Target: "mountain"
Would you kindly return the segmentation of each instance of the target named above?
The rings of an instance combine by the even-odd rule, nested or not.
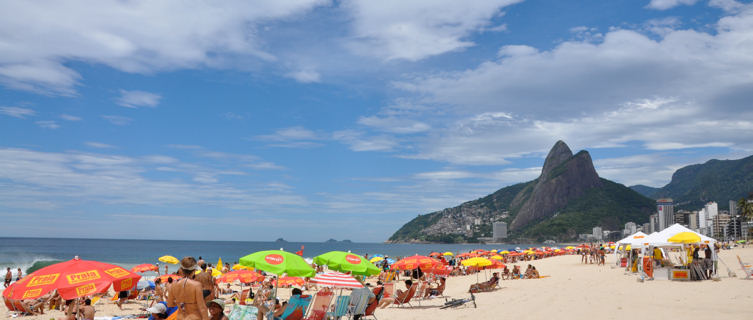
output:
[[[416,217],[396,231],[388,241],[393,242],[476,242],[481,237],[491,237],[492,223],[498,221],[507,222],[509,227],[509,239],[529,239],[539,241],[547,239],[572,240],[580,233],[590,233],[592,227],[599,226],[613,230],[621,230],[623,224],[629,221],[640,223],[647,221],[655,206],[653,201],[624,186],[599,177],[593,166],[590,154],[586,151],[581,151],[574,155],[564,141],[558,141],[548,153],[540,176],[535,180],[506,187],[482,198],[464,203],[458,206]]]
[[[677,205],[679,209],[687,209],[691,210],[698,209],[708,202],[713,201],[717,202],[720,209],[729,209],[728,201],[747,197],[753,190],[753,155],[745,158],[734,160],[710,160],[705,163],[686,166],[676,171],[673,175],[670,183],[645,195],[655,199],[660,198],[672,198]],[[641,186],[632,186],[633,190],[640,192]]]
[[[636,185],[628,187],[646,197],[653,198],[655,193],[661,189],[648,186],[642,185]]]

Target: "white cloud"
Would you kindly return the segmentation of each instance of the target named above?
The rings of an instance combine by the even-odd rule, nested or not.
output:
[[[107,144],[98,142],[94,142],[90,141],[91,142],[86,142],[84,143],[85,145],[90,147],[102,149],[106,149],[115,148],[114,146]]]
[[[680,5],[693,5],[699,0],[651,0],[649,4],[645,7],[652,9],[659,10],[665,10],[673,8]]]
[[[365,116],[367,117],[360,117],[357,123],[367,126],[372,127],[381,131],[400,134],[408,134],[424,132],[430,130],[431,128],[428,124],[418,121],[411,120],[403,118],[391,117]]]
[[[323,146],[319,141],[325,139],[314,131],[298,126],[295,127],[291,127],[279,129],[272,134],[255,136],[253,140],[268,142],[268,146],[288,148],[309,148]]]
[[[465,171],[449,170],[451,171],[443,171],[425,172],[419,173],[414,175],[415,178],[421,179],[436,180],[459,179],[465,179],[470,178],[477,177],[477,175],[473,173]]]
[[[127,125],[131,123],[133,119],[128,117],[115,115],[102,115],[101,117],[109,122],[114,125],[123,126]]]
[[[316,83],[321,81],[321,75],[314,70],[307,69],[305,70],[301,70],[293,72],[287,74],[287,76],[299,82],[304,83]]]
[[[303,13],[318,5],[328,2],[319,0],[279,1],[226,1],[218,3],[170,1],[150,2],[105,0],[93,2],[81,1],[61,2],[1,2],[0,11],[4,13],[0,21],[0,43],[13,44],[0,47],[0,82],[12,88],[52,94],[73,95],[82,77],[65,64],[71,60],[104,65],[125,72],[145,73],[186,68],[215,67],[228,67],[228,60],[270,61],[276,58],[265,50],[261,43],[258,28],[261,24]]]
[[[135,90],[131,91],[121,89],[120,92],[121,96],[116,99],[116,103],[121,106],[129,108],[150,107],[156,107],[159,103],[161,99],[160,95],[148,92]]]
[[[56,121],[47,120],[43,120],[41,121],[37,121],[35,122],[39,127],[47,129],[56,129],[60,128],[60,124],[59,126]]]
[[[36,112],[32,109],[17,107],[12,106],[8,107],[0,107],[0,114],[2,114],[13,117],[17,118],[22,119],[26,118],[28,116],[32,116],[36,115]]]
[[[66,114],[62,114],[61,113],[60,118],[67,121],[80,121],[83,119],[80,117]]]
[[[709,6],[716,7],[728,12],[736,12],[744,8],[746,6],[742,3],[734,0],[710,0],[709,2]]]
[[[367,136],[364,132],[353,130],[340,130],[342,131],[337,131],[332,134],[333,139],[345,144],[353,151],[361,152],[364,151],[393,151],[398,145],[398,141],[394,138],[386,135],[372,136]]]
[[[648,148],[661,150],[706,147],[726,147],[735,150],[753,150],[753,143],[746,139],[748,130],[753,130],[753,113],[749,101],[753,100],[753,88],[749,76],[753,71],[753,43],[745,39],[753,38],[753,9],[747,7],[736,14],[720,18],[714,34],[690,30],[677,30],[674,21],[653,21],[650,26],[663,28],[658,40],[633,30],[615,29],[603,35],[603,40],[595,43],[588,39],[566,41],[547,51],[520,45],[503,47],[497,59],[480,63],[477,67],[462,71],[413,76],[395,85],[414,97],[411,104],[435,106],[431,111],[402,114],[397,117],[404,121],[417,121],[438,113],[446,113],[424,136],[402,142],[410,152],[402,157],[443,161],[458,164],[500,165],[513,158],[544,155],[555,141],[563,138],[572,148],[617,147],[636,141]]]
[[[490,27],[491,19],[499,15],[502,8],[521,1],[517,0],[471,1],[434,0],[428,1],[361,1],[355,0],[342,3],[344,8],[353,16],[354,35],[349,45],[354,51],[363,55],[375,56],[387,60],[397,59],[415,61],[428,57],[466,48],[475,44],[466,38],[474,32],[484,31],[485,28]]]

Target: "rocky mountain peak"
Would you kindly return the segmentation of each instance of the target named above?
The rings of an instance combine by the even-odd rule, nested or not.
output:
[[[572,151],[564,141],[558,140],[552,148],[548,154],[545,160],[541,176],[543,177],[547,177],[552,170],[570,159],[573,155]]]

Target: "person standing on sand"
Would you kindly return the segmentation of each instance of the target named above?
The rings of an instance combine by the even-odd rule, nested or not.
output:
[[[12,274],[11,269],[9,266],[7,269],[7,274],[6,272],[4,283],[4,287],[6,288],[10,285],[12,278]]]
[[[195,280],[201,283],[203,297],[205,302],[208,302],[214,299],[213,291],[215,282],[213,277],[211,271],[207,271],[207,264],[205,263],[200,265],[202,270],[202,272],[196,275]]]
[[[170,286],[168,293],[168,307],[179,307],[180,311],[177,317],[178,320],[208,320],[208,310],[202,294],[202,285],[200,282],[193,280],[198,265],[194,257],[184,257],[180,262],[179,272],[184,278],[180,279]]]

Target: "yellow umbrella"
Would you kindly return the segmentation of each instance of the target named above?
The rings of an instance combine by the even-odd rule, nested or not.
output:
[[[677,234],[676,234],[668,239],[668,242],[677,243],[686,243],[684,244],[693,243],[697,243],[701,242],[701,240],[700,236],[695,233],[691,232],[681,232]]]
[[[220,256],[220,258],[219,257],[218,261],[216,265],[216,268],[221,270],[223,267],[222,261]]]
[[[232,270],[239,270],[243,269],[248,270],[253,270],[253,268],[247,267],[239,264],[235,264],[232,268]]]
[[[509,254],[510,252],[506,250],[502,251],[498,253],[505,255],[503,254]]]
[[[503,260],[505,259],[501,256],[497,255],[493,256],[492,255],[491,259],[499,260]]]
[[[499,251],[497,249],[494,249],[489,252],[496,253]]]
[[[222,275],[222,272],[214,268],[212,268],[210,269],[213,277],[218,277]],[[201,270],[197,270],[196,273],[197,274],[201,273],[203,271]]]
[[[453,253],[448,251],[448,252],[443,253],[444,256],[451,256],[455,255]]]
[[[570,249],[575,249],[575,247],[573,246],[568,246],[564,249],[572,250]]]
[[[464,266],[468,266],[483,267],[492,265],[491,261],[485,258],[479,257],[476,257],[464,260],[461,262]]]
[[[165,263],[174,264],[178,264],[179,262],[179,260],[172,256],[167,255],[160,257],[158,260]]]
[[[631,250],[631,246],[629,243],[625,248],[625,250]]]
[[[369,260],[372,263],[378,262],[384,260],[384,258],[382,257],[373,257],[373,258]]]

